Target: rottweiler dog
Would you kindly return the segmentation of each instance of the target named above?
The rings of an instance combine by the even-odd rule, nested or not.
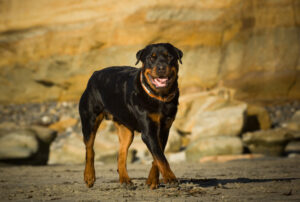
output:
[[[179,67],[178,60],[181,64],[181,59],[183,55],[182,51],[168,43],[150,44],[143,49],[138,51],[136,55],[137,60],[136,65],[141,61],[142,63],[142,68],[136,68],[128,66],[121,66],[109,67],[93,73],[81,98],[79,104],[79,110],[86,149],[86,161],[84,175],[84,181],[88,187],[92,187],[95,181],[94,156],[94,152],[93,147],[96,134],[99,125],[104,118],[113,120],[118,130],[118,134],[120,145],[118,156],[118,166],[119,180],[121,184],[132,184],[127,172],[126,163],[128,149],[132,142],[134,137],[134,131],[140,132],[143,141],[146,145],[153,157],[152,166],[146,183],[153,189],[157,188],[159,184],[159,172],[162,174],[164,183],[177,183],[177,179],[172,171],[164,154],[164,150],[167,142],[170,128],[175,118],[177,111],[179,92],[177,79]]]

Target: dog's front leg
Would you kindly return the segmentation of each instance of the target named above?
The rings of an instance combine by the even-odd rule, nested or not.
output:
[[[154,170],[151,169],[150,174],[155,171],[155,167],[157,167],[162,175],[163,177],[163,181],[166,183],[174,183],[178,182],[174,174],[170,168],[169,164],[164,154],[163,149],[162,141],[159,134],[160,134],[160,126],[151,123],[148,128],[148,130],[143,132],[142,134],[142,138],[144,142],[147,146],[153,157],[154,161],[152,167]],[[151,188],[156,188],[157,185],[152,185],[151,183]],[[157,176],[154,172],[153,175]]]

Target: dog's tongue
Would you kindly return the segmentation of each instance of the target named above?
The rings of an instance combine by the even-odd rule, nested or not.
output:
[[[155,82],[153,82],[156,87],[165,87],[167,84],[168,78],[156,78],[152,80]]]

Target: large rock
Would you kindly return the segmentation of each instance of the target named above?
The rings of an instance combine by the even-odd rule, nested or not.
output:
[[[286,155],[287,154],[289,155],[298,154],[299,156],[300,152],[300,142],[299,140],[297,141],[292,141],[287,144],[284,151]]]
[[[179,134],[175,129],[171,129],[171,131],[170,131],[168,140],[165,150],[167,152],[177,152],[181,150],[179,149],[181,149],[183,145],[183,141],[181,136]]]
[[[82,136],[79,135],[75,133],[70,133],[72,134],[67,134],[66,137],[62,136],[62,137],[59,136],[50,147],[50,152],[49,157],[48,164],[76,164],[83,163],[85,160],[85,147],[84,145]]]
[[[43,165],[47,163],[49,155],[49,149],[50,145],[55,138],[57,133],[49,128],[36,125],[28,127],[21,127],[11,122],[4,122],[0,124],[0,160],[4,160],[6,162],[16,164],[28,164]]]
[[[204,138],[218,136],[237,136],[241,133],[243,126],[247,105],[243,103],[235,106],[230,106],[226,107],[213,111],[202,112],[198,114],[195,126],[192,131],[191,138],[192,140],[196,140],[200,138]]]
[[[272,101],[276,99],[300,99],[300,59],[300,27],[299,2],[290,0],[258,0],[201,1],[195,0],[183,1],[145,1],[135,0],[113,1],[107,0],[65,1],[53,0],[48,2],[36,0],[26,1],[2,1],[0,11],[0,70],[0,103],[10,103],[52,100],[78,100],[86,85],[87,80],[93,71],[112,65],[133,65],[136,59],[134,54],[148,43],[168,41],[182,49],[184,53],[183,64],[180,71],[180,87],[183,93],[188,91],[192,88],[199,89],[214,87],[220,80],[225,80],[224,84],[237,90],[236,97],[244,99]]]
[[[199,161],[202,157],[209,156],[222,155],[237,154],[241,154],[243,151],[243,145],[241,139],[237,137],[223,136],[219,136],[217,137],[213,137],[200,139],[192,143],[187,147],[186,154],[186,159],[189,161],[194,161],[199,162]]]
[[[265,131],[250,132],[243,134],[243,138],[242,138],[244,143],[249,149],[252,153],[260,153],[262,154],[278,156],[283,154],[284,150],[285,147],[288,142],[294,139],[295,139],[295,135],[288,130],[283,128],[276,128],[278,129],[263,130]]]
[[[38,150],[38,145],[39,147],[38,141],[35,137],[35,133],[31,131],[27,130],[16,130],[8,133],[0,137],[0,160],[15,159],[23,159],[28,158],[34,155]]]
[[[193,128],[196,126],[199,115],[201,116],[202,113],[214,111],[230,106],[234,106],[242,103],[232,100],[233,96],[232,95],[234,92],[230,89],[221,88],[217,88],[211,91],[195,92],[188,93],[180,97],[179,102],[179,109],[177,113],[176,118],[172,126],[177,130],[184,134],[192,133]]]
[[[49,157],[48,164],[81,164],[85,162],[85,146],[83,140],[83,135],[74,131],[72,132],[65,131],[65,132],[59,134],[55,141],[51,144]],[[103,121],[100,126],[95,139],[94,145],[95,157],[95,161],[99,161],[107,163],[116,163],[119,147],[119,142],[116,129],[111,121]],[[141,139],[141,135],[135,135],[134,140],[129,150],[128,157],[128,162],[130,162],[138,159],[142,161],[145,156],[145,152],[147,149],[145,145]]]
[[[85,146],[83,140],[83,135],[75,132],[70,132],[66,131],[66,132],[61,133],[58,137],[53,143],[50,148],[50,154],[48,164],[79,164],[85,162]],[[116,159],[116,157],[119,146],[118,143],[118,137],[115,130],[110,131],[112,126],[111,122],[104,121],[101,125],[102,125],[98,131],[96,136],[94,145],[95,155],[95,160],[103,160],[112,158],[114,155]]]

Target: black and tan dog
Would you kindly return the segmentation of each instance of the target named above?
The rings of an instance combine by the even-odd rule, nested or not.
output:
[[[79,109],[82,126],[82,130],[86,147],[86,162],[84,174],[84,179],[88,187],[92,187],[95,181],[94,156],[94,152],[93,147],[97,129],[103,118],[109,118],[114,121],[118,131],[120,146],[118,158],[118,170],[120,183],[132,184],[127,172],[126,163],[128,149],[132,142],[134,137],[133,131],[139,131],[142,135],[142,139],[153,156],[153,163],[146,183],[153,189],[158,187],[159,181],[159,171],[162,175],[165,183],[176,183],[177,181],[164,154],[164,150],[168,139],[169,130],[176,115],[179,95],[178,85],[177,81],[178,77],[178,60],[181,64],[181,59],[183,55],[182,51],[168,43],[162,43],[149,45],[136,53],[137,65],[141,60],[143,64],[142,68],[137,68],[125,66],[115,67],[110,67],[96,72],[92,75],[80,100]]]

